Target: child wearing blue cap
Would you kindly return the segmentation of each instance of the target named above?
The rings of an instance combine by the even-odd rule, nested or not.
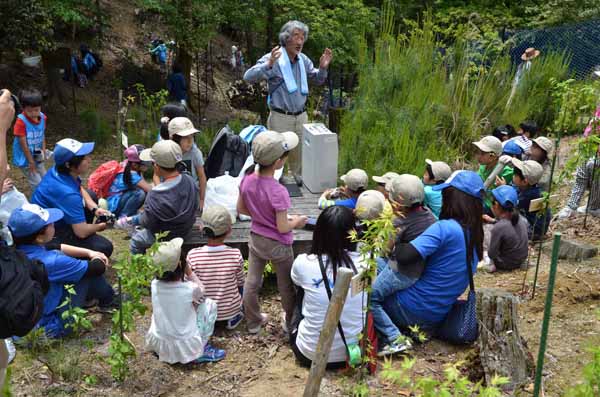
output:
[[[518,204],[518,196],[516,191],[513,187],[504,185],[492,190],[493,201],[492,208],[496,221],[491,231],[491,238],[488,253],[491,263],[480,267],[490,272],[496,271],[497,269],[510,271],[521,267],[526,261],[528,254],[528,224],[525,218],[520,215]]]
[[[502,155],[507,155],[511,157],[516,158],[520,160],[522,159],[523,151],[523,149],[515,142],[511,140],[512,141],[507,141],[503,146]]]
[[[44,311],[38,326],[44,328],[46,335],[53,338],[59,338],[66,335],[70,332],[68,321],[63,319],[61,315],[67,308],[61,305],[67,296],[65,289],[65,284],[73,284],[77,295],[71,296],[71,305],[80,307],[97,299],[100,311],[110,311],[114,306],[114,292],[104,277],[105,270],[108,265],[108,259],[103,253],[60,243],[53,247],[49,243],[54,237],[54,223],[62,219],[64,215],[63,211],[54,208],[44,209],[34,204],[26,204],[19,208],[14,210],[9,219],[8,226],[11,231],[16,247],[31,259],[41,261],[46,267],[50,284],[49,290],[44,299]]]

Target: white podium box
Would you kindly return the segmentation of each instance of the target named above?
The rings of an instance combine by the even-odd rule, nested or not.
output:
[[[303,183],[310,192],[315,193],[319,193],[324,191],[329,188],[334,188],[337,186],[338,144],[337,134],[333,133],[323,123],[308,123],[303,125],[302,156],[302,175]]]

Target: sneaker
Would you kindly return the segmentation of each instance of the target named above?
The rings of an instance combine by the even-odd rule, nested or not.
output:
[[[600,209],[591,209],[587,211],[589,215],[596,217],[600,217]],[[582,206],[577,208],[577,214],[580,215],[585,215],[587,208],[587,206]]]
[[[256,334],[260,331],[263,326],[267,324],[268,320],[268,315],[265,313],[261,313],[261,322],[257,325],[253,327],[248,327],[248,332],[251,334]]]
[[[557,215],[558,219],[566,219],[572,216],[574,212],[570,207],[564,207]]]
[[[126,217],[120,217],[114,224],[114,229],[125,230],[128,234],[132,234],[135,230],[135,225],[132,223],[130,218]]]
[[[4,340],[5,345],[6,343],[6,348],[8,352],[8,360],[7,364],[11,363],[15,357],[16,355],[16,350],[15,346],[13,342],[10,338],[8,338]]]
[[[118,295],[115,295],[110,303],[106,304],[99,304],[97,307],[96,311],[102,313],[111,313],[119,309],[119,302]],[[123,296],[123,301],[125,301],[127,297]]]
[[[477,265],[477,270],[483,271],[489,273],[493,273],[497,270],[495,265],[491,263],[490,264],[479,262],[478,267]]]
[[[202,356],[194,360],[193,359],[193,363],[199,363],[216,362],[222,360],[226,354],[225,350],[216,348],[211,345],[207,343],[205,346],[203,356]]]
[[[406,351],[412,348],[412,344],[408,338],[403,341],[399,341],[397,340],[384,346],[381,351],[378,352],[378,357],[383,357]]]
[[[284,311],[281,316],[281,324],[283,331],[287,334],[289,333],[286,319],[286,315]]]
[[[90,309],[98,305],[99,303],[98,299],[93,298],[93,299],[86,300],[82,305],[81,307],[84,309]]]
[[[235,329],[240,324],[244,317],[244,315],[243,313],[239,313],[239,314],[232,318],[228,320],[227,321],[226,329],[231,330]]]

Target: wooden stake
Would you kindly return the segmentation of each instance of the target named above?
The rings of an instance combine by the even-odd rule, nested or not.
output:
[[[344,305],[348,293],[349,287],[353,274],[352,270],[345,268],[341,268],[337,270],[337,275],[335,284],[327,311],[325,319],[318,342],[314,359],[313,359],[303,396],[306,397],[314,397],[318,396],[321,382],[325,372],[328,359],[328,355],[331,349],[334,337],[337,331],[337,327]]]

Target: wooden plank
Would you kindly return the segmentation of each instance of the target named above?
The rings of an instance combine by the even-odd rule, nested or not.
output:
[[[317,208],[319,195],[311,193],[304,187],[300,188],[304,196],[291,198],[291,209],[288,211],[290,215],[305,215],[311,217],[318,217],[321,211]],[[241,250],[244,257],[247,257],[248,248],[247,245],[250,234],[250,221],[238,221],[232,227],[232,232],[225,242],[226,244]],[[294,230],[294,244],[293,246],[295,254],[308,252],[312,243],[312,231],[303,230]],[[184,243],[187,249],[207,244],[207,239],[200,229],[201,222],[198,216],[191,233]]]

